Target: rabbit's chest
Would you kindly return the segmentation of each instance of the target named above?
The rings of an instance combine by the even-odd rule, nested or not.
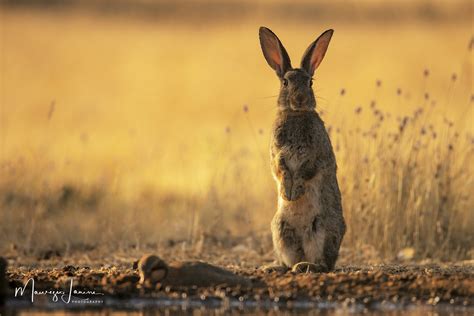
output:
[[[304,121],[289,121],[291,122],[286,122],[275,129],[275,142],[278,147],[286,147],[294,149],[292,150],[297,150],[306,146],[310,144],[314,141],[314,128],[312,122]]]
[[[289,170],[293,173],[297,171],[301,165],[302,163],[303,158],[302,155],[297,152],[291,151],[289,151],[289,152],[285,154],[285,162]]]
[[[275,147],[285,159],[285,163],[290,170],[295,170],[300,166],[302,162],[313,150],[315,141],[314,129],[310,123],[311,122],[301,122],[295,121],[293,122],[287,122],[275,129],[274,142]]]

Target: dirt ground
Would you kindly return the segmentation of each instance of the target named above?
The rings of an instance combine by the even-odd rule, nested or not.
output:
[[[6,277],[9,289],[6,305],[31,299],[31,283],[27,287],[24,296],[15,298],[15,288],[23,287],[31,277],[35,280],[35,291],[56,289],[68,291],[72,277],[74,290],[83,290],[76,297],[100,301],[107,298],[116,299],[155,298],[177,300],[189,300],[227,304],[231,302],[271,302],[290,307],[297,302],[328,302],[348,306],[355,305],[368,307],[388,303],[402,306],[411,304],[422,305],[447,305],[471,308],[474,304],[474,262],[442,263],[427,260],[421,261],[399,262],[394,259],[384,263],[369,247],[365,253],[353,253],[347,249],[341,249],[340,259],[335,270],[330,273],[308,273],[298,274],[291,272],[282,273],[261,271],[260,267],[272,261],[271,247],[268,240],[259,243],[250,238],[225,242],[209,239],[190,244],[185,242],[168,241],[166,245],[157,246],[151,245],[137,249],[119,250],[107,253],[98,249],[76,252],[64,253],[53,251],[34,256],[23,256],[13,250],[4,256],[8,262]],[[139,284],[139,274],[136,268],[136,261],[145,253],[155,253],[168,262],[200,260],[222,267],[244,277],[250,282],[246,285],[228,286],[224,284],[209,286],[184,286],[160,283],[153,287],[144,287]],[[39,295],[35,295],[35,300],[40,301]],[[105,294],[99,296],[92,292]]]

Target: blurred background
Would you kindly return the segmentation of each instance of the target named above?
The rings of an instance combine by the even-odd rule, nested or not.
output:
[[[0,251],[34,255],[101,249],[107,251],[160,245],[177,240],[191,247],[204,238],[224,241],[245,236],[269,240],[269,224],[276,209],[276,186],[271,176],[268,151],[271,125],[275,115],[279,81],[263,59],[258,40],[258,26],[268,26],[281,38],[296,68],[306,47],[327,28],[336,29],[326,57],[315,76],[316,108],[326,123],[336,154],[348,232],[342,247],[362,252],[369,247],[381,260],[392,259],[405,249],[417,259],[456,260],[474,257],[473,132],[473,1],[390,0],[336,1],[284,0],[236,1],[198,0],[183,1],[121,0],[1,0],[0,11]]]

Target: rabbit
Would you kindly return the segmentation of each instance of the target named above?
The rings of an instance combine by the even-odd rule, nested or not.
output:
[[[260,44],[266,61],[276,73],[281,83],[278,104],[277,116],[273,126],[270,150],[272,174],[277,183],[278,195],[278,209],[271,222],[272,239],[277,261],[276,269],[281,268],[296,271],[328,272],[334,269],[341,243],[346,230],[341,201],[341,196],[336,175],[337,166],[334,152],[324,123],[316,111],[316,100],[312,89],[313,75],[324,57],[333,33],[331,29],[326,31],[310,44],[303,56],[300,68],[292,68],[289,56],[278,37],[269,28],[261,27],[259,31]]]

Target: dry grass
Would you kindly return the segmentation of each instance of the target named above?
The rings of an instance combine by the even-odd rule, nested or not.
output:
[[[307,44],[328,25],[291,25],[264,19],[228,25],[163,24],[133,20],[67,15],[63,16],[4,11],[2,18],[1,114],[0,249],[16,248],[27,253],[38,253],[53,249],[61,251],[90,249],[96,247],[108,250],[160,243],[168,239],[197,241],[202,233],[218,238],[267,232],[276,206],[275,185],[270,175],[268,152],[269,132],[274,113],[278,83],[261,55],[256,33],[260,23],[274,29],[287,47],[295,65]],[[466,24],[378,26],[337,23],[335,36],[315,83],[319,110],[331,131],[331,137],[336,150],[345,214],[349,230],[344,242],[344,247],[361,248],[367,244],[374,246],[384,258],[392,258],[403,247],[415,247],[418,258],[430,257],[446,260],[472,258],[474,217],[473,179],[472,78],[472,51],[467,48],[471,35]]]

